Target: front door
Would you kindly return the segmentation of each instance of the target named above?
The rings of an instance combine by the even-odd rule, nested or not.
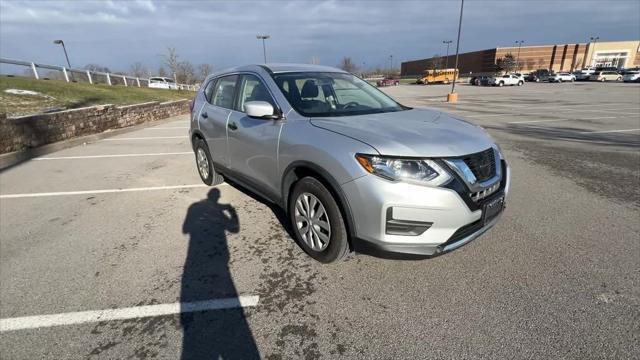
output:
[[[233,106],[235,90],[238,77],[237,75],[231,75],[214,80],[213,89],[210,96],[207,96],[207,101],[200,113],[200,117],[199,121],[201,130],[205,137],[214,163],[228,166],[230,161],[228,153],[227,136],[227,123]]]
[[[244,103],[251,101],[266,101],[276,108],[276,104],[271,94],[260,78],[255,75],[245,74],[240,77],[237,100],[235,106],[230,115],[227,126],[228,132],[228,143],[231,162],[230,167],[237,173],[253,184],[263,188],[257,190],[270,192],[266,195],[279,194],[280,190],[278,187],[279,181],[277,177],[278,172],[277,151],[280,128],[284,125],[284,121],[280,120],[260,119],[248,117],[244,111]]]

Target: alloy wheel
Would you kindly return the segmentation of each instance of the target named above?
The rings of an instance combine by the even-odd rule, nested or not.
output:
[[[196,152],[196,158],[198,170],[200,174],[203,179],[207,179],[209,176],[210,169],[209,168],[209,163],[206,154],[202,148],[198,148]]]
[[[331,236],[331,227],[328,215],[324,206],[317,197],[310,193],[304,192],[297,197],[295,204],[295,217],[296,229],[306,245],[313,250],[320,252],[328,247]]]

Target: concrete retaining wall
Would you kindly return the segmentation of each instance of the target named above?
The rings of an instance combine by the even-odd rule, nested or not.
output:
[[[153,102],[125,106],[103,105],[69,110],[46,114],[42,114],[12,118],[7,118],[6,114],[0,114],[0,154],[18,151],[32,148],[77,137],[99,133],[112,129],[117,129],[187,113],[189,112],[189,100],[179,100],[165,103]]]

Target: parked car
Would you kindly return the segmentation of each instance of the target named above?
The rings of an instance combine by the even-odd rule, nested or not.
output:
[[[536,82],[543,82],[548,80],[548,77],[550,73],[549,70],[543,69],[539,69],[529,73],[529,74],[525,79],[527,80],[525,81]]]
[[[640,82],[640,70],[629,70],[631,71],[627,71],[623,77],[623,81],[626,82]]]
[[[501,87],[507,85],[513,85],[522,86],[524,83],[524,79],[521,77],[517,76],[513,74],[507,74],[500,76],[496,77],[492,77],[489,81],[489,84],[495,86],[499,86]]]
[[[375,84],[379,87],[392,86],[397,86],[401,83],[400,82],[398,79],[390,78],[385,78],[381,80],[378,80]]]
[[[481,127],[437,110],[412,108],[401,105],[370,84],[340,69],[315,65],[270,64],[236,67],[208,77],[194,99],[190,123],[190,135],[198,172],[204,184],[216,185],[226,178],[284,209],[290,221],[294,237],[305,252],[318,261],[331,262],[342,258],[352,249],[430,256],[446,253],[478,237],[497,222],[502,212],[509,187],[510,170],[500,148]]]
[[[578,81],[584,81],[589,80],[589,77],[596,71],[593,69],[582,69],[582,70],[574,72],[575,80]]]
[[[150,77],[149,80],[148,87],[151,88],[172,89],[176,90],[178,87],[174,80],[170,78],[164,77]]]
[[[589,80],[594,81],[599,81],[603,82],[608,81],[621,81],[622,79],[622,75],[618,74],[618,72],[614,71],[595,71],[589,78]]]
[[[564,81],[573,82],[576,80],[576,76],[573,74],[566,72],[561,72],[552,74],[548,77],[548,82],[562,82]]]
[[[489,76],[483,75],[479,75],[481,76],[475,76],[470,79],[470,84],[472,85],[481,86],[485,86],[489,85],[489,81],[491,77]]]

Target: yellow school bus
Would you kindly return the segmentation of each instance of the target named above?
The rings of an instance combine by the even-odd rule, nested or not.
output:
[[[447,84],[451,81],[458,76],[458,69],[438,69],[436,70],[425,70],[422,75],[422,76],[418,81],[423,84],[439,83],[443,83]]]

